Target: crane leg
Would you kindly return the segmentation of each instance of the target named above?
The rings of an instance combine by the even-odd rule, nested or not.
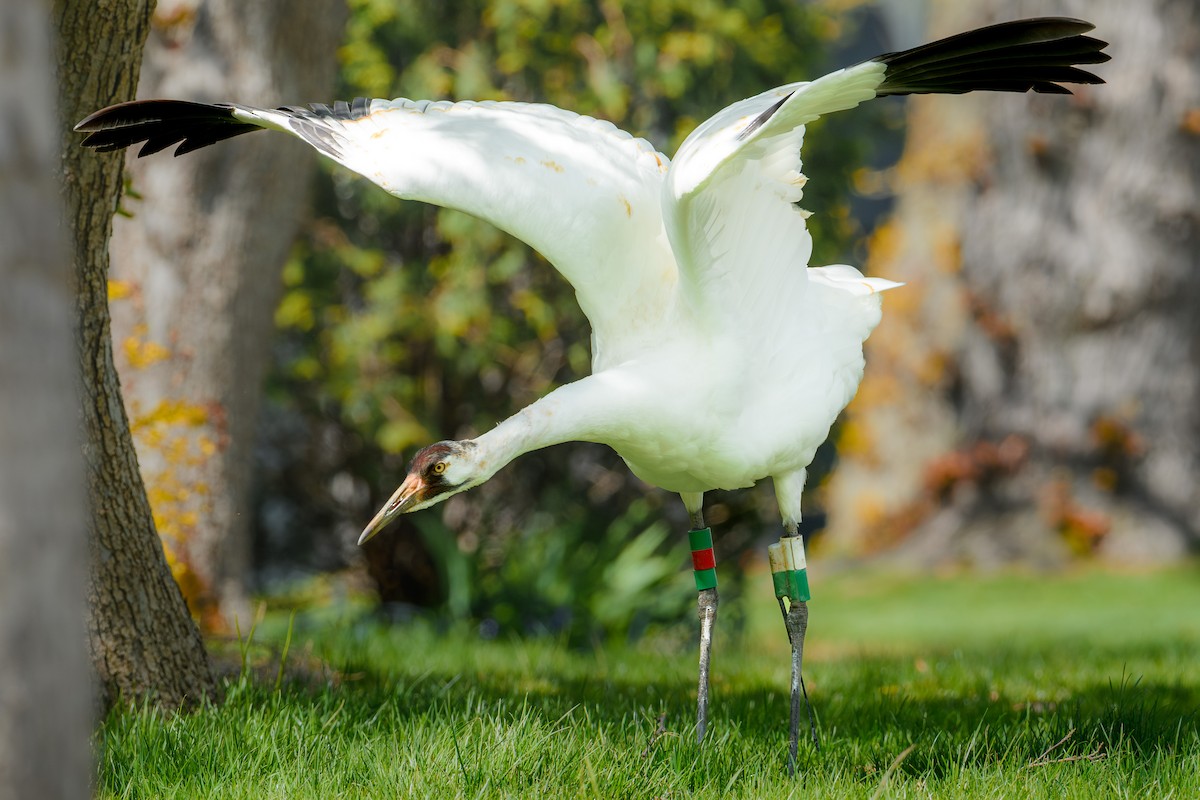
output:
[[[802,678],[803,649],[808,623],[808,611],[807,602],[810,598],[802,538],[797,535],[785,535],[780,542],[768,548],[776,594],[791,646],[790,712],[788,774],[794,777],[797,760],[802,696],[807,708],[811,735],[815,746],[819,752],[819,743],[814,719]]]
[[[702,743],[706,732],[708,719],[710,666],[711,660],[712,634],[718,607],[718,593],[716,588],[700,590],[698,597],[698,614],[701,626],[696,734],[698,743]]]
[[[702,512],[698,510],[691,513],[693,530],[689,532],[698,597],[698,615],[701,627],[697,703],[696,737],[698,743],[702,743],[706,732],[708,720],[710,665],[711,661],[712,637],[719,604],[712,544],[711,531],[704,526]]]

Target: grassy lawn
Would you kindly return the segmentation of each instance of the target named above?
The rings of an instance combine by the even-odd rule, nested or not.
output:
[[[815,570],[806,679],[820,720],[822,750],[802,742],[798,779],[786,778],[787,644],[765,574],[756,592],[721,607],[742,629],[719,631],[714,649],[713,719],[703,748],[693,742],[695,654],[690,628],[650,635],[636,643],[573,651],[551,640],[483,640],[468,629],[435,630],[430,624],[385,625],[354,610],[314,610],[296,616],[287,656],[288,677],[275,681],[289,624],[286,614],[268,616],[248,653],[261,667],[229,680],[224,705],[168,720],[139,711],[115,711],[99,731],[99,796],[140,798],[677,797],[985,797],[989,798],[1200,797],[1200,573],[1195,568],[1148,574],[1083,573],[1047,579],[1017,575],[908,578],[853,573],[833,578]]]

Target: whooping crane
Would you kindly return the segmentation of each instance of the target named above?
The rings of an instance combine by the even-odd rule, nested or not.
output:
[[[811,238],[805,224],[800,151],[806,123],[879,96],[984,90],[1070,94],[1062,83],[1103,83],[1075,65],[1107,62],[1104,42],[1084,35],[1093,25],[1064,17],[1002,23],[863,62],[808,82],[791,83],[736,102],[697,126],[672,160],[614,125],[547,105],[506,102],[371,100],[275,109],[166,100],[133,101],[103,109],[77,124],[86,145],[108,152],[144,141],[142,157],[179,143],[175,156],[263,127],[289,133],[396,196],[464,211],[490,222],[536,248],[571,283],[592,328],[592,374],[557,389],[473,440],[434,443],[417,453],[402,484],[362,532],[362,544],[400,514],[422,509],[484,482],[522,453],[576,439],[607,444],[646,482],[680,494],[690,516],[702,633],[696,735],[702,741],[706,729],[711,641],[718,605],[711,540],[702,515],[703,493],[773,480],[783,527],[780,543],[769,548],[778,599],[792,647],[790,766],[794,771],[799,725],[800,672],[808,614],[804,553],[798,530],[807,466],[862,379],[862,344],[881,317],[880,292],[900,285],[844,265],[810,268]]]

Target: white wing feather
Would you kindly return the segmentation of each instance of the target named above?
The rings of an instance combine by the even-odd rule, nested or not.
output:
[[[335,160],[397,196],[461,210],[489,222],[524,241],[548,259],[575,288],[579,304],[593,326],[596,362],[642,346],[650,325],[639,324],[657,319],[677,285],[675,265],[662,232],[661,186],[670,161],[647,143],[605,122],[547,105],[503,102],[439,102],[373,99],[363,114],[313,114],[235,107],[237,118],[298,135]]]
[[[868,62],[824,76],[810,83],[789,84],[733,104],[699,127],[682,145],[670,169],[664,189],[664,216],[670,241],[679,263],[682,292],[705,313],[734,313],[748,325],[758,320],[787,318],[769,315],[782,304],[796,303],[803,293],[812,242],[804,221],[808,214],[794,205],[803,197],[804,178],[800,153],[806,124],[823,115],[849,108],[874,97],[886,69],[882,63]],[[841,274],[826,273],[827,284],[841,289],[850,286]],[[875,284],[875,291],[891,287]]]
[[[864,276],[857,268],[847,265],[832,265],[824,267],[807,269],[807,275],[810,282],[836,288],[857,296],[867,296],[898,287],[904,284],[883,278]]]

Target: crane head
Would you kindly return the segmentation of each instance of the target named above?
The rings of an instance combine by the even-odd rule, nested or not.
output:
[[[359,546],[376,535],[398,515],[430,507],[453,495],[482,483],[489,475],[476,460],[476,444],[472,441],[442,441],[426,447],[413,456],[407,476],[388,501],[378,512],[363,531],[358,541]]]

